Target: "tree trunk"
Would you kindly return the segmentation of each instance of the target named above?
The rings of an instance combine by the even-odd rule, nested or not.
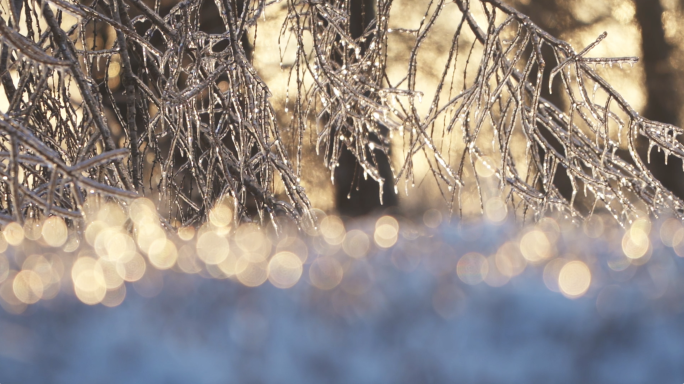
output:
[[[636,18],[641,28],[642,42],[642,61],[646,75],[647,105],[643,115],[649,119],[675,125],[679,124],[679,110],[681,106],[681,99],[676,87],[676,81],[675,70],[670,62],[673,48],[665,39],[665,33],[662,22],[663,9],[659,1],[649,0],[633,0],[636,7]],[[660,180],[663,185],[681,198],[684,198],[684,181],[681,176],[682,162],[671,155],[666,166],[663,152],[653,151],[651,155],[651,162],[648,166],[654,176]],[[638,151],[642,159],[646,159],[649,145],[647,138],[641,137],[638,143]]]
[[[380,175],[386,180],[383,186],[383,200],[381,205],[378,183],[371,178],[365,179],[363,175],[363,170],[352,153],[343,149],[339,161],[339,165],[335,170],[335,200],[336,208],[340,214],[348,216],[360,216],[383,207],[396,206],[398,202],[393,186],[393,176],[391,170],[389,157],[376,149],[375,154]],[[375,15],[375,0],[350,0],[350,32],[353,38],[360,37]],[[383,133],[387,133],[385,128]]]

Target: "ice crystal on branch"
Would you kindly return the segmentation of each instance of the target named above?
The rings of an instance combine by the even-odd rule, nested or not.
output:
[[[47,1],[10,1],[2,7],[0,75],[5,100],[0,118],[1,220],[22,222],[27,216],[55,214],[74,219],[82,217],[87,196],[93,194],[125,200],[141,195],[156,197],[161,212],[170,222],[185,225],[201,223],[218,200],[232,198],[236,222],[285,214],[298,222],[310,220],[310,204],[300,182],[305,133],[316,134],[316,147],[326,166],[334,171],[343,150],[352,152],[363,175],[404,190],[415,178],[414,161],[423,158],[452,210],[462,209],[461,192],[471,182],[480,190],[477,162],[484,162],[497,175],[500,194],[519,215],[539,217],[555,209],[581,219],[603,206],[620,222],[628,222],[644,206],[652,213],[683,214],[682,202],[653,177],[636,151],[636,136],[646,136],[657,149],[682,159],[681,128],[645,120],[596,71],[596,67],[634,65],[635,58],[594,58],[590,53],[607,35],[579,51],[535,26],[528,17],[498,0],[433,0],[425,8],[416,4],[413,11],[425,13],[418,25],[394,26],[391,15],[393,0],[375,0],[374,11],[359,33],[352,31],[355,15],[351,0],[215,0],[224,32],[210,33],[200,27],[203,0],[185,0],[163,10],[159,0],[152,4],[141,0]],[[288,65],[293,89],[288,95],[289,127],[282,123],[270,99],[272,92],[250,59],[247,35],[256,29],[264,13],[279,5],[287,10],[280,41],[294,45],[296,59]],[[418,74],[427,52],[421,45],[437,31],[437,25],[447,16],[452,27],[445,64],[434,93],[424,92]],[[544,73],[550,73],[549,82],[560,82],[569,107],[565,111],[542,97]],[[408,59],[400,77],[388,52],[397,50],[390,35],[399,35]],[[382,152],[396,158],[392,181],[381,177],[376,156]],[[558,177],[567,177],[573,190],[565,197],[556,185]],[[555,62],[544,62],[542,49],[554,51]],[[398,141],[403,151],[389,151]]]

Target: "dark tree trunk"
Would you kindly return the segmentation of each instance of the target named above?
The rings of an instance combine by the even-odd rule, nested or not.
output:
[[[378,183],[370,178],[364,180],[363,171],[352,153],[343,149],[339,161],[339,165],[335,170],[335,200],[336,208],[340,214],[351,216],[360,216],[383,207],[396,206],[398,202],[393,186],[393,179],[388,156],[376,149],[375,154],[380,175],[385,179],[383,190],[383,200],[381,205]],[[350,0],[350,32],[353,38],[360,37],[375,15],[375,0]]]
[[[659,1],[647,0],[634,0],[636,7],[636,18],[641,28],[642,42],[642,61],[646,74],[647,98],[647,106],[643,116],[651,119],[666,123],[677,125],[679,121],[679,109],[681,105],[675,86],[676,77],[670,61],[673,48],[666,40],[662,22],[663,9]]]
[[[681,99],[677,90],[675,70],[670,62],[673,48],[665,39],[665,33],[662,23],[663,8],[658,0],[634,0],[636,8],[636,18],[641,28],[642,42],[642,62],[645,70],[647,94],[647,105],[643,115],[649,119],[679,126],[679,111],[681,107]],[[649,168],[665,187],[669,189],[681,198],[684,198],[684,186],[681,161],[671,156],[666,166],[663,152],[652,151]],[[638,151],[643,160],[647,158],[648,144],[647,139],[640,137]]]

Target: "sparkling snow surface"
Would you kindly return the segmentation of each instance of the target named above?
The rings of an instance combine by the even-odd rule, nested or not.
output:
[[[72,295],[60,294],[56,299],[31,306],[21,316],[0,311],[0,383],[147,383],[353,383],[541,383],[684,383],[684,322],[682,293],[682,260],[669,249],[662,247],[653,250],[652,260],[666,259],[670,269],[666,291],[654,293],[646,264],[626,281],[612,281],[598,273],[585,296],[572,300],[545,287],[541,267],[531,267],[502,287],[463,284],[454,273],[437,276],[420,267],[410,273],[396,269],[390,260],[391,249],[367,258],[372,283],[363,293],[339,287],[327,292],[312,287],[304,276],[292,289],[279,290],[268,283],[251,289],[230,280],[215,280],[172,272],[164,273],[164,289],[154,298],[143,298],[129,285],[127,299],[117,308],[83,305]],[[439,235],[460,253],[474,250],[486,255],[497,250],[493,240],[505,237],[502,227],[482,228],[478,237],[448,228]],[[598,267],[611,251],[583,238],[580,245],[595,249]]]

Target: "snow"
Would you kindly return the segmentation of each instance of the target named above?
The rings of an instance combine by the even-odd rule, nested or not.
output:
[[[164,273],[164,288],[156,298],[143,298],[129,285],[127,299],[117,308],[83,305],[72,295],[60,294],[56,299],[31,306],[20,316],[0,311],[0,383],[286,383],[525,383],[684,383],[684,319],[680,285],[682,262],[668,249],[656,248],[653,256],[671,259],[672,281],[666,293],[655,298],[644,281],[648,268],[643,267],[627,282],[597,281],[585,296],[572,300],[545,288],[539,268],[530,268],[503,287],[463,284],[452,274],[436,276],[421,267],[410,273],[392,267],[388,251],[368,258],[374,272],[373,287],[360,296],[348,293],[339,287],[331,291],[316,290],[304,278],[294,287],[284,291],[267,284],[251,289],[231,280],[216,280],[172,272]],[[447,229],[440,235],[456,249],[479,249],[484,255],[494,250],[492,239],[504,237],[502,229],[493,229],[478,237]],[[454,300],[439,311],[433,300],[438,289],[449,291]],[[609,248],[583,241],[596,250],[598,260],[607,259]],[[611,289],[606,302],[597,301],[604,289]]]

